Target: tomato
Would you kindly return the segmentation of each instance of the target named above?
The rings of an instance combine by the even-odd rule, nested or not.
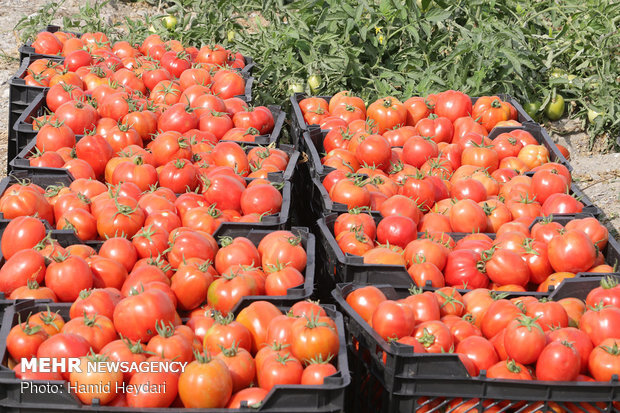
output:
[[[58,333],[45,340],[39,347],[37,351],[37,358],[51,358],[55,360],[84,356],[88,354],[91,350],[89,342],[81,336],[75,334],[65,333]],[[69,372],[65,372],[61,372],[64,379],[69,380]]]
[[[411,218],[403,216],[394,216],[388,216],[382,219],[377,227],[377,241],[382,244],[387,244],[399,246],[405,248],[407,244],[417,238],[417,225]]]
[[[396,126],[404,126],[405,122],[406,122],[407,110],[403,104],[397,99],[393,97],[385,97],[374,102],[368,106],[367,113],[367,118],[373,120],[378,129],[378,133],[381,134],[387,130],[395,127]]]
[[[594,217],[588,217],[590,218],[577,219],[569,221],[565,226],[566,230],[570,230],[577,229],[582,231],[588,235],[596,247],[600,250],[604,249],[607,244],[609,236],[607,228],[603,225]]]
[[[444,273],[446,284],[449,286],[468,288],[482,288],[488,286],[489,280],[485,273],[481,272],[478,268],[478,263],[481,259],[480,254],[472,250],[456,250],[448,254]]]
[[[212,269],[209,262],[205,261],[196,260],[196,262],[184,264],[180,265],[171,280],[171,288],[178,300],[178,306],[180,309],[189,310],[196,308],[206,300],[208,289],[213,280],[213,274],[210,270]]]
[[[547,104],[544,109],[544,113],[550,120],[554,121],[558,120],[563,116],[565,109],[565,102],[563,97],[559,94],[555,94],[555,95]]]
[[[580,355],[581,361],[581,372],[586,372],[588,365],[588,359],[593,348],[592,342],[586,333],[574,327],[566,327],[548,331],[548,341],[567,341],[573,344],[573,345]]]
[[[271,303],[264,301],[257,301],[244,308],[237,316],[237,321],[245,326],[249,330],[253,337],[252,346],[252,353],[254,354],[260,349],[267,345],[266,339],[270,322],[276,317],[282,314],[280,310]]]
[[[349,294],[346,298],[347,303],[352,307],[354,311],[358,313],[369,324],[375,311],[379,304],[387,299],[381,290],[373,286],[367,286],[356,289]]]
[[[593,266],[596,259],[597,253],[596,249],[590,238],[584,232],[577,230],[569,230],[554,237],[548,244],[548,252],[549,260],[554,270],[558,272],[570,272],[575,273],[587,270]]]
[[[156,289],[150,289],[127,297],[120,301],[115,308],[113,317],[114,325],[119,334],[132,340],[140,340],[145,343],[156,334],[156,326],[158,322],[171,323],[174,321],[175,310],[174,305],[168,296],[163,291]]]
[[[326,361],[314,361],[309,364],[304,370],[302,374],[301,381],[301,385],[320,385],[324,384],[324,379],[337,373],[337,368],[330,364]]]
[[[515,284],[525,287],[530,279],[530,270],[527,264],[520,255],[507,249],[499,249],[492,252],[485,263],[485,270],[487,275],[491,281],[499,285]]]
[[[49,338],[48,333],[39,325],[31,325],[28,318],[24,323],[20,323],[10,329],[6,339],[6,347],[11,357],[18,362],[24,359],[30,360],[37,355],[37,352],[41,344]]]
[[[213,78],[212,91],[213,94],[218,96],[222,99],[226,99],[245,94],[245,81],[241,75],[235,71],[225,70],[219,70]]]
[[[303,373],[303,368],[301,363],[296,358],[288,356],[281,356],[279,355],[274,358],[266,360],[258,372],[258,383],[259,387],[269,391],[276,385],[296,384],[300,384]]]
[[[436,143],[430,139],[417,136],[413,136],[404,143],[403,150],[402,159],[404,163],[411,165],[419,169],[427,160],[437,157],[439,153]]]
[[[94,315],[90,317],[85,314],[81,316],[73,318],[64,325],[61,331],[63,333],[68,333],[78,335],[84,337],[89,343],[94,352],[99,352],[106,344],[118,338],[112,322],[108,317],[101,315]]]
[[[459,118],[468,116],[468,115],[472,114],[472,104],[469,96],[461,92],[452,90],[444,91],[438,95],[434,109],[434,113],[440,116],[447,117],[452,123]]]
[[[490,132],[495,127],[497,123],[509,120],[511,117],[511,108],[514,109],[509,103],[503,101],[496,96],[485,96],[479,98],[474,105],[472,109],[472,117],[476,119]]]
[[[498,333],[509,325],[509,323],[519,317],[523,314],[520,308],[518,307],[510,301],[505,299],[498,299],[491,304],[487,309],[482,318],[481,329],[485,337],[490,338],[494,337]]]
[[[605,307],[599,304],[598,306],[585,312],[579,322],[579,329],[585,332],[590,338],[595,346],[597,346],[605,339],[615,337],[620,320],[620,309],[613,307]]]
[[[71,319],[84,316],[103,315],[112,320],[114,308],[121,299],[120,292],[114,289],[99,289],[86,290],[82,290],[77,298],[71,306],[70,311],[70,315]]]
[[[95,355],[80,358],[80,367],[81,371],[71,371],[69,383],[75,389],[75,394],[81,402],[88,405],[93,404],[94,399],[97,399],[99,404],[104,405],[108,404],[114,400],[117,395],[117,389],[122,385],[123,379],[123,373],[113,368],[105,356]],[[95,371],[88,367],[94,364],[97,366]]]
[[[232,395],[231,399],[226,407],[229,409],[238,409],[241,407],[241,403],[245,401],[247,404],[247,406],[253,406],[261,404],[261,403],[267,395],[268,391],[259,387],[251,387],[242,390]]]
[[[414,331],[413,336],[425,349],[429,353],[441,353],[449,351],[452,347],[454,343],[453,338],[448,327],[442,322],[438,320],[431,320],[429,321],[425,321],[417,325]]]
[[[387,340],[391,338],[399,338],[411,335],[413,333],[415,325],[415,320],[413,311],[408,305],[395,302],[391,300],[386,300],[379,303],[372,315],[371,321],[371,325],[376,332],[383,338]]]
[[[180,386],[179,381],[180,373],[163,371],[161,372],[138,372],[133,375],[127,384],[135,390],[126,393],[127,405],[130,407],[169,407],[177,397],[177,393]],[[154,356],[147,359],[146,362],[168,363],[170,361],[160,357]],[[161,389],[165,388],[165,392],[161,392],[151,391],[153,385],[155,389]]]
[[[487,200],[487,191],[482,183],[474,179],[463,179],[455,182],[452,186],[450,190],[451,199],[452,198],[459,200],[464,199],[471,199],[478,203]]]
[[[291,328],[292,335],[290,348],[292,355],[302,362],[305,365],[314,359],[328,360],[338,354],[340,345],[339,337],[334,323],[329,317],[316,315],[311,317],[298,318],[293,324]]]
[[[415,323],[417,325],[427,321],[438,320],[440,317],[439,304],[435,295],[431,292],[422,292],[422,290],[417,288],[412,288],[410,291],[410,295],[402,300],[403,303],[407,305],[414,311]]]
[[[582,212],[584,205],[572,196],[564,193],[556,193],[549,196],[542,206],[542,214],[546,216],[550,215],[565,214],[574,214]]]
[[[12,300],[23,299],[34,299],[38,300],[43,299],[48,299],[54,302],[58,302],[58,299],[55,293],[50,288],[46,287],[42,287],[34,280],[28,280],[26,286],[17,287],[12,293],[7,297]]]
[[[483,337],[477,336],[470,336],[461,341],[456,348],[456,352],[464,355],[472,361],[476,368],[476,375],[481,370],[486,370],[496,364],[499,360],[492,343]]]
[[[502,360],[487,369],[487,377],[490,378],[502,379],[517,380],[532,380],[533,378],[526,366],[513,360]]]
[[[581,363],[579,354],[572,344],[566,341],[552,341],[545,347],[541,353],[536,364],[536,375],[538,380],[555,381],[573,381],[579,373]]]
[[[609,338],[602,341],[597,347],[593,349],[588,359],[588,363],[589,369],[594,379],[598,381],[610,381],[613,375],[618,375],[620,372],[620,350],[618,346],[618,339],[613,338]]]
[[[145,350],[151,354],[156,354],[161,357],[183,363],[187,363],[191,362],[193,358],[192,351],[192,343],[183,335],[180,332],[176,331],[173,325],[165,325],[163,321],[156,325],[157,334],[149,340]]]
[[[127,271],[131,271],[137,260],[137,251],[130,241],[123,237],[113,237],[109,238],[104,242],[99,251],[99,255],[103,257],[108,258],[121,263]]]
[[[217,313],[215,315],[215,322],[206,333],[203,340],[205,350],[214,355],[220,353],[223,348],[229,348],[234,345],[241,348],[251,351],[252,347],[252,336],[248,328],[236,320],[235,322],[232,313],[225,317]]]
[[[45,284],[54,291],[60,301],[69,302],[75,301],[78,298],[81,291],[92,287],[93,283],[93,277],[90,269],[85,260],[77,256],[69,256],[57,255],[52,257],[53,262],[47,267],[45,275]]]
[[[36,53],[41,54],[59,54],[62,50],[62,44],[58,38],[52,33],[45,31],[38,33],[35,39],[32,43],[32,47],[34,48]]]
[[[565,309],[557,302],[541,300],[526,304],[526,314],[537,319],[537,323],[541,326],[544,331],[548,331],[552,329],[567,327],[568,325],[568,316]]]
[[[450,211],[450,224],[454,232],[483,232],[486,230],[487,222],[487,218],[483,209],[474,201],[470,199],[463,199],[454,204]]]
[[[546,338],[543,330],[534,318],[523,315],[509,323],[506,327],[506,331],[504,335],[504,347],[509,358],[521,364],[530,364],[536,361],[546,344]]]
[[[24,216],[18,217],[10,221],[4,230],[1,240],[1,249],[4,259],[7,260],[21,250],[31,248],[38,244],[46,236],[46,230],[43,222],[38,219],[31,217]]]
[[[97,112],[90,104],[79,101],[68,101],[60,106],[55,112],[57,119],[62,122],[72,130],[77,135],[83,135],[87,131],[94,129],[96,120],[98,116]]]
[[[146,355],[141,344],[139,342],[133,343],[129,340],[125,338],[125,339],[114,340],[107,344],[101,349],[100,354],[108,357],[112,361],[120,362],[139,363],[146,361]],[[123,372],[124,381],[128,382],[136,372],[134,371]]]
[[[132,237],[142,228],[145,220],[145,215],[143,210],[138,206],[136,201],[130,198],[125,197],[115,199],[113,203],[106,205],[97,216],[97,231],[102,238],[116,237],[120,233],[126,237]]]

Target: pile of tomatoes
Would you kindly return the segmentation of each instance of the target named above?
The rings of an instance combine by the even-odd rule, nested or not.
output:
[[[413,288],[410,295],[398,300],[388,300],[381,290],[373,286],[358,288],[346,296],[346,301],[361,318],[385,341],[394,340],[413,347],[413,353],[457,353],[470,375],[475,378],[484,370],[488,378],[523,380],[566,381],[610,381],[613,375],[620,375],[620,354],[618,332],[620,325],[620,288],[615,277],[601,279],[601,286],[590,291],[585,301],[575,298],[566,298],[558,301],[540,300],[531,296],[508,299],[487,289],[475,289],[463,295],[450,286],[429,293]]]
[[[12,328],[5,342],[18,378],[25,380],[67,380],[79,399],[85,404],[92,404],[95,398],[103,405],[137,407],[239,408],[242,401],[247,401],[250,406],[259,404],[275,385],[322,385],[325,377],[336,374],[338,370],[332,363],[337,361],[340,345],[340,335],[335,322],[318,303],[307,301],[297,302],[286,314],[268,301],[256,301],[235,314],[225,315],[208,307],[198,308],[190,313],[184,325],[175,313],[173,303],[161,289],[151,289],[135,295],[122,296],[116,289],[93,289],[74,302],[67,318],[49,310],[33,314]],[[41,373],[25,369],[18,361],[23,359],[48,358],[57,360],[80,357],[82,371]],[[107,367],[106,361],[134,363],[152,362],[167,363],[187,363],[184,368],[171,371],[120,371]],[[98,372],[89,372],[87,366],[88,361],[99,364]],[[96,383],[107,385],[88,387],[82,385]],[[131,391],[122,392],[123,383],[128,386]]]
[[[42,221],[32,217],[21,217],[10,221],[3,233],[1,243],[3,256],[6,261],[0,270],[0,289],[9,299],[49,299],[62,302],[73,302],[89,294],[90,289],[112,289],[120,298],[155,290],[165,293],[173,308],[183,311],[193,310],[204,303],[225,314],[233,310],[244,296],[286,296],[288,289],[304,284],[307,255],[300,237],[289,231],[268,232],[257,246],[245,237],[220,237],[219,244],[213,236],[206,232],[185,227],[174,228],[169,233],[154,224],[148,225],[132,237],[111,236],[103,242],[98,252],[85,244],[75,244],[64,248],[47,233]]]
[[[403,198],[414,200],[419,211],[411,214],[417,224],[426,213],[448,215],[453,203],[460,200],[471,200],[481,205],[466,208],[476,216],[475,222],[483,223],[472,229],[492,232],[498,227],[484,225],[485,216],[502,215],[502,221],[551,214],[581,212],[583,205],[569,196],[571,177],[567,167],[558,163],[549,163],[549,151],[526,130],[518,129],[500,134],[492,141],[487,137],[488,131],[501,123],[483,123],[488,111],[493,111],[493,105],[511,106],[495,97],[478,98],[472,110],[470,97],[459,92],[448,91],[438,95],[434,113],[443,115],[436,119],[412,117],[411,113],[421,101],[429,114],[429,99],[414,98],[407,100],[413,107],[402,104],[390,97],[378,100],[368,107],[367,119],[347,120],[345,125],[342,116],[320,127],[330,129],[324,138],[323,144],[326,154],[321,163],[334,169],[321,179],[332,201],[344,204],[349,208],[366,207],[387,213],[407,201]],[[329,105],[334,107],[332,113],[365,106],[361,99],[340,92],[331,99]],[[441,105],[443,96],[456,96],[469,102],[469,107],[448,117]],[[320,98],[306,98],[299,103],[306,112],[311,105],[327,106],[327,102]],[[441,119],[451,126],[446,130],[423,129],[424,122],[436,122]],[[456,216],[447,230],[457,232],[470,232],[460,228],[460,223],[467,227],[467,220]],[[532,178],[522,175],[540,172],[532,186]],[[483,124],[477,123],[469,113],[474,113]]]
[[[178,160],[161,169],[159,180],[153,166],[142,162],[142,157],[138,156],[129,162],[121,162],[115,172],[117,184],[108,186],[101,182],[90,178],[80,178],[73,181],[69,186],[57,185],[50,186],[45,189],[29,181],[23,181],[10,185],[0,198],[0,210],[6,219],[35,215],[60,229],[73,229],[81,240],[106,239],[120,234],[130,238],[144,230],[153,231],[161,238],[167,238],[173,230],[181,227],[212,234],[225,222],[238,222],[259,223],[264,216],[279,213],[283,202],[282,192],[271,182],[261,178],[247,182],[229,167],[212,167],[204,170],[205,174],[200,176],[187,160]],[[164,249],[155,251],[155,256]],[[246,157],[242,150],[239,155]]]
[[[616,270],[606,263],[602,251],[606,248],[609,238],[608,230],[594,216],[569,221],[565,226],[548,218],[535,223],[531,229],[522,222],[509,222],[500,226],[494,238],[484,233],[473,233],[456,240],[447,232],[425,231],[419,239],[416,226],[408,216],[394,215],[381,219],[378,225],[370,214],[355,210],[338,216],[334,224],[335,241],[344,253],[362,256],[365,264],[386,264],[406,267],[409,275],[414,283],[419,286],[470,288],[488,288],[504,291],[522,291],[530,290],[545,292],[552,286],[557,286],[564,278],[573,278],[579,272],[612,273]]]

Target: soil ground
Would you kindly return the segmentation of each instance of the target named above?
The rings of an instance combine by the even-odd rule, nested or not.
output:
[[[571,162],[574,168],[574,179],[590,199],[604,211],[603,221],[617,238],[620,227],[620,153],[603,154],[596,150],[592,151],[588,150],[589,137],[583,131],[579,123],[573,120],[564,119],[547,126],[555,141],[566,146],[571,154]],[[0,61],[0,149],[7,146],[8,100],[9,96],[8,81],[19,66],[18,38],[13,28],[22,17],[33,13],[45,4],[49,0],[0,0]],[[147,12],[156,13],[156,9],[143,3],[126,3],[113,0],[103,8],[101,19],[120,20],[127,15],[137,19]],[[77,0],[66,0],[59,12],[58,20],[77,11],[82,2]],[[6,151],[0,151],[0,175],[6,170]]]

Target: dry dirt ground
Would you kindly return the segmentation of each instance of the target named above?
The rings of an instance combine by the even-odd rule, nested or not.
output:
[[[617,235],[620,228],[620,153],[604,154],[588,151],[588,136],[582,132],[578,122],[565,119],[548,126],[554,139],[568,147],[571,153],[575,179],[589,198],[605,212],[603,219],[610,229]],[[33,13],[48,1],[46,0],[0,0],[0,148],[6,147],[8,124],[8,81],[18,67],[17,38],[13,28],[22,17]],[[142,3],[125,3],[113,0],[104,8],[101,18],[115,20],[127,15],[137,19],[146,12],[155,12],[156,10]],[[59,18],[77,11],[82,2],[78,0],[66,0],[59,13]],[[6,151],[0,151],[0,175],[6,170]]]

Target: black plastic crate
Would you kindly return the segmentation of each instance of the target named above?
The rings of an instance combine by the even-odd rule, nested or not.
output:
[[[68,175],[72,176],[68,170],[63,168],[39,167],[30,165],[29,157],[34,151],[37,139],[33,139],[25,145],[9,164],[9,170],[14,172],[21,171],[25,171],[32,174],[57,174],[64,170]],[[289,161],[284,171],[274,172],[268,173],[268,179],[279,182],[291,180],[296,172],[295,168],[301,154],[293,146],[285,144],[281,144],[276,147],[289,155]],[[238,142],[244,149],[247,153],[254,148],[262,145],[255,143],[248,143]],[[76,141],[79,141],[84,135],[76,135]]]
[[[264,216],[261,221],[256,223],[244,222],[225,222],[220,225],[215,234],[223,236],[242,236],[251,230],[277,230],[290,228],[291,205],[292,199],[291,182],[287,181],[276,181],[275,184],[281,186],[280,191],[283,199],[280,212],[270,215]],[[66,169],[46,168],[45,173],[28,171],[17,171],[9,176],[0,180],[0,198],[9,186],[21,180],[28,180],[44,188],[51,185],[60,185],[69,186],[74,179]]]
[[[30,86],[25,84],[24,78],[26,74],[28,66],[34,61],[39,59],[46,58],[42,55],[34,54],[22,60],[20,67],[16,73],[9,81],[9,121],[7,156],[7,167],[9,162],[15,157],[18,151],[13,126],[27,107],[46,87]],[[63,58],[59,57],[52,57],[48,59],[62,64]]]
[[[18,171],[0,180],[0,197],[2,197],[8,188],[12,185],[23,181],[30,182],[40,186],[44,189],[51,185],[58,185],[69,186],[73,180],[73,178],[69,172],[65,169],[55,169],[50,172],[33,174],[26,171]],[[44,223],[50,228],[48,221],[43,220]]]
[[[310,125],[307,130],[302,133],[299,143],[299,149],[306,153],[309,159],[311,169],[315,175],[324,176],[335,169],[323,166],[321,162],[322,155],[326,152],[323,145],[323,142],[328,131],[322,130],[317,125]],[[494,128],[488,137],[493,140],[502,133],[507,133],[516,130],[523,130],[529,132],[536,139],[538,143],[546,147],[549,152],[549,161],[559,163],[567,167],[568,170],[572,172],[573,168],[561,153],[544,128],[537,124],[529,122],[525,122],[522,126],[506,127],[500,127]]]
[[[540,413],[544,412],[555,413],[562,411],[573,413],[594,412],[618,412],[612,401],[600,402],[583,402],[579,403],[551,401],[522,401],[501,399],[480,398],[442,397],[441,395],[427,396],[411,396],[393,393],[386,390],[378,379],[371,374],[365,362],[360,359],[355,349],[349,349],[349,365],[352,379],[352,383],[347,394],[347,404],[352,411],[360,413],[374,413],[380,411],[386,413],[406,413],[415,412],[438,413],[452,413],[456,412],[481,413],[486,411],[519,412],[529,411]]]
[[[301,138],[303,133],[308,130],[310,125],[307,125],[303,117],[303,114],[299,105],[300,101],[310,96],[303,93],[295,93],[290,99],[292,107],[291,138],[296,146]],[[498,94],[497,96],[504,101],[513,105],[517,111],[518,115],[517,121],[521,123],[528,122],[533,122],[533,120],[515,99],[508,95],[502,94]],[[329,103],[332,96],[315,96],[324,99]],[[472,104],[476,102],[477,97],[472,97]],[[369,105],[372,102],[368,102]]]
[[[323,278],[333,279],[335,283],[351,282],[375,284],[388,284],[396,288],[405,289],[412,285],[412,280],[404,266],[377,264],[365,264],[362,257],[343,253],[337,243],[333,234],[333,227],[338,214],[330,214],[318,220],[317,225],[318,253],[323,266],[321,270]],[[610,235],[608,244],[602,251],[608,264],[613,266],[620,261],[620,244]],[[570,216],[554,216],[552,220],[564,224],[570,220],[589,217],[593,216],[589,214],[578,214]],[[449,233],[455,241],[467,235],[462,233]],[[548,295],[548,293],[529,292],[528,295]],[[496,234],[486,234],[493,239]],[[590,273],[579,273],[586,275]]]
[[[304,281],[303,285],[289,289],[287,296],[250,296],[242,298],[235,308],[235,311],[254,301],[264,300],[269,301],[279,306],[289,306],[298,301],[304,300],[309,298],[313,295],[314,289],[316,269],[316,238],[307,228],[301,227],[293,227],[290,230],[294,235],[300,237],[302,245],[307,255],[307,262],[306,267],[303,272],[304,277]],[[82,244],[88,245],[98,251],[103,243],[103,241],[93,240],[81,241],[72,230],[50,230],[49,233],[51,238],[57,241],[61,246],[66,248],[71,245]],[[269,230],[251,229],[242,234],[232,236],[235,237],[242,236],[247,238],[257,246],[260,241],[267,235],[273,231]],[[226,230],[224,223],[213,235],[216,240],[221,236],[231,236]],[[0,268],[5,262],[0,251]],[[0,220],[0,229],[5,230],[1,223],[8,220]],[[1,315],[3,300],[0,299],[0,315]],[[16,300],[5,300],[10,303]]]
[[[339,333],[340,345],[336,363],[338,373],[325,379],[324,384],[311,386],[293,385],[276,386],[267,396],[259,408],[250,410],[260,412],[297,412],[301,413],[328,412],[343,412],[345,405],[345,391],[351,381],[346,350],[345,328],[342,314],[337,311],[334,306],[322,305],[326,312],[335,322]],[[14,372],[5,367],[0,367],[0,405],[5,413],[58,412],[77,411],[118,412],[129,413],[138,411],[155,413],[177,411],[177,408],[149,409],[138,409],[123,407],[89,406],[81,404],[74,395],[70,394],[64,381],[33,381],[38,384],[58,384],[59,392],[41,395],[20,391],[21,381],[15,378]],[[46,304],[25,300],[7,309],[4,317],[5,321],[0,329],[0,343],[5,343],[10,328],[18,322],[18,313],[24,320],[30,312],[47,311]],[[60,315],[68,319],[69,306],[50,304],[51,311],[59,311]],[[248,407],[236,410],[224,409],[193,409],[202,412],[248,412]],[[0,362],[6,367],[8,357],[5,345],[0,345]],[[251,302],[246,302],[235,310],[236,314]],[[285,314],[289,305],[277,305]]]
[[[388,392],[387,412],[410,412],[420,397],[444,397],[452,400],[456,398],[491,400],[502,402],[507,401],[514,406],[519,402],[583,402],[592,403],[601,402],[606,406],[604,411],[611,411],[611,401],[620,401],[620,384],[617,379],[607,382],[588,383],[578,382],[557,382],[487,379],[484,374],[471,378],[456,354],[414,354],[411,347],[394,342],[389,343],[379,336],[346,301],[347,295],[364,284],[345,284],[339,286],[332,293],[347,322],[349,351],[352,359],[356,359],[366,366],[371,376],[378,380],[381,390]],[[399,299],[407,294],[386,286],[376,286],[390,299]],[[584,291],[579,297],[588,292]]]

